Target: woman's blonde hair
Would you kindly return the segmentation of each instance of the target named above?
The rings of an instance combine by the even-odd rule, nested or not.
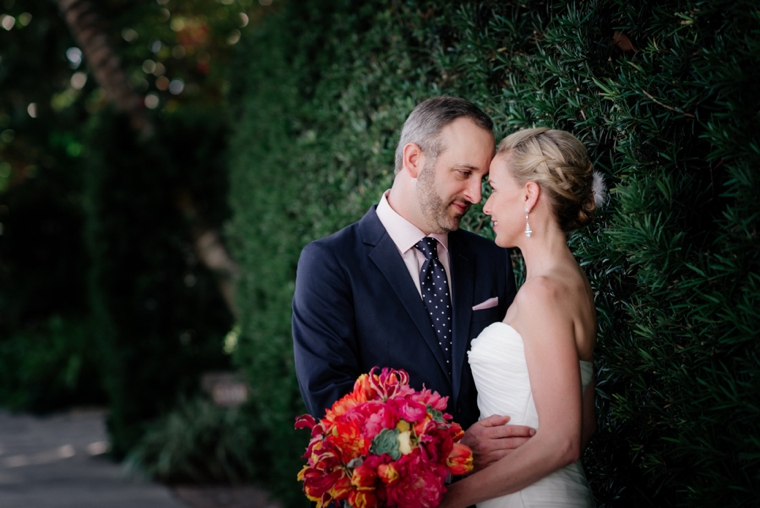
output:
[[[509,169],[513,177],[522,185],[530,181],[536,182],[548,196],[554,212],[563,231],[568,231],[582,227],[590,223],[594,216],[596,208],[593,192],[593,166],[590,162],[584,145],[574,136],[568,132],[543,128],[536,128],[518,131],[505,138],[499,145],[497,155],[510,155]]]

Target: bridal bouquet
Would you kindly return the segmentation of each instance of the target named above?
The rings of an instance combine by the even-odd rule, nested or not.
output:
[[[358,508],[390,507],[407,508],[424,508],[437,506],[446,490],[444,482],[449,473],[456,475],[464,474],[472,469],[472,451],[459,442],[464,433],[460,425],[451,421],[452,417],[444,412],[448,398],[428,390],[416,391],[409,386],[409,375],[404,371],[385,368],[379,373],[374,369],[358,377],[352,392],[336,402],[318,423],[309,414],[296,418],[296,428],[311,429],[311,438],[304,457],[308,462],[298,474],[306,496],[320,508],[342,501],[348,506]]]

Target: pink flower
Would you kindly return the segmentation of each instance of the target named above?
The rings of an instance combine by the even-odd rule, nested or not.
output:
[[[448,397],[442,397],[439,393],[423,388],[422,390],[413,394],[411,398],[424,405],[429,406],[438,411],[445,411],[447,406]]]
[[[392,406],[386,405],[385,403],[372,401],[365,404],[357,410],[363,414],[364,418],[362,431],[362,435],[370,440],[375,438],[383,429],[393,429],[396,425],[400,417]]]
[[[410,423],[414,423],[422,421],[427,417],[427,408],[425,405],[415,401],[410,398],[393,398],[388,401],[388,405],[394,408],[401,418]]]
[[[384,401],[390,398],[398,396],[403,396],[414,391],[409,386],[409,376],[404,370],[395,370],[384,367],[379,375],[375,374],[377,367],[373,367],[369,374],[369,383],[372,389],[376,392],[379,399]]]

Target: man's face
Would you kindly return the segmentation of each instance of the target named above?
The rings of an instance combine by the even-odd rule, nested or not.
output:
[[[481,181],[488,171],[495,147],[492,133],[478,126],[469,118],[459,118],[445,127],[440,133],[440,142],[443,149],[435,161],[426,158],[423,168],[418,177],[416,189],[421,211],[429,233],[446,233],[458,229],[461,219],[473,203],[481,202]]]

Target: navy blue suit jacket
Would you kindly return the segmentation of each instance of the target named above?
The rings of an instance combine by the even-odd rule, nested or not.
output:
[[[487,325],[503,319],[516,291],[508,251],[477,235],[461,230],[449,233],[450,275],[453,298],[453,332],[452,379],[448,376],[444,358],[430,323],[430,317],[395,244],[378,218],[374,206],[361,220],[328,237],[312,242],[303,249],[298,266],[293,304],[293,330],[295,365],[300,389],[308,410],[314,417],[321,418],[334,401],[351,391],[356,378],[375,366],[402,369],[409,373],[411,386],[420,390],[423,385],[449,398],[447,411],[466,429],[478,419],[477,394],[467,358],[470,343]],[[497,296],[498,306],[473,312],[472,307]]]

